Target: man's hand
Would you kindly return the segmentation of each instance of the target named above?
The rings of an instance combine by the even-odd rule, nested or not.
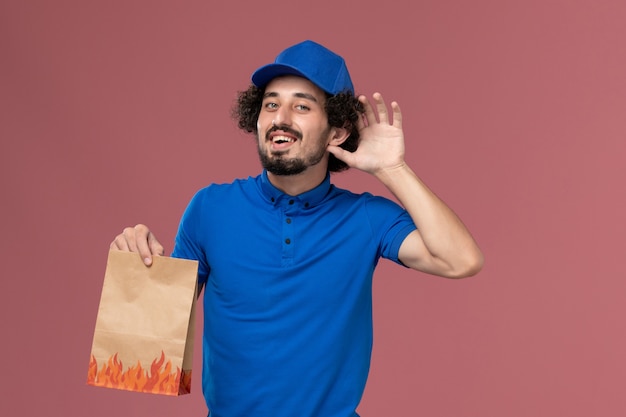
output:
[[[387,107],[380,93],[373,93],[375,108],[365,96],[360,96],[359,101],[364,105],[364,113],[357,125],[360,135],[360,140],[358,148],[355,152],[350,152],[334,145],[328,145],[328,151],[351,167],[376,175],[388,170],[393,170],[404,165],[404,136],[402,128],[402,116],[398,102],[391,102],[392,115],[390,115]]]
[[[147,266],[152,265],[152,256],[162,256],[164,253],[164,248],[149,229],[146,225],[139,224],[134,227],[128,227],[123,230],[122,234],[118,235],[110,245],[110,249],[123,251],[138,252]]]

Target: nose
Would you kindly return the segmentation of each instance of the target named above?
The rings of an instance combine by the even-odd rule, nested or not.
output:
[[[290,113],[289,108],[285,106],[280,106],[274,114],[273,125],[278,126],[291,126],[291,117]]]

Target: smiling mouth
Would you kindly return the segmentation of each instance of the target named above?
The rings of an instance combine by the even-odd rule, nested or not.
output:
[[[277,144],[291,143],[295,142],[296,139],[292,137],[284,136],[280,135],[276,135],[271,138],[272,143]]]
[[[266,139],[270,141],[274,144],[282,144],[293,143],[302,137],[301,133],[293,129],[288,126],[280,125],[282,126],[274,126],[268,131],[266,135]]]

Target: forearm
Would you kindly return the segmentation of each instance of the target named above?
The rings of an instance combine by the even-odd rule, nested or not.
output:
[[[461,277],[473,275],[481,269],[483,262],[483,256],[475,241],[468,230],[457,215],[421,181],[408,165],[404,163],[395,167],[378,171],[374,174],[396,197],[405,208],[418,228],[422,243],[407,245],[403,250],[404,259],[400,259],[409,267],[444,276],[453,277]]]

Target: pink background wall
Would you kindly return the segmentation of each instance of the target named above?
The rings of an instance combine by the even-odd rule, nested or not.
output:
[[[252,139],[238,132],[228,115],[235,91],[247,88],[250,73],[289,45],[310,37],[345,56],[359,93],[379,91],[402,104],[409,162],[425,181],[462,216],[486,254],[487,264],[479,276],[458,282],[415,274],[383,261],[375,277],[375,347],[371,375],[360,410],[363,416],[474,416],[478,417],[621,416],[626,414],[625,250],[626,58],[626,6],[622,0],[477,0],[261,2],[157,1],[1,0],[0,9],[1,263],[2,383],[0,415],[112,416],[200,416],[206,413],[200,390],[200,346],[197,340],[193,395],[176,399],[89,387],[84,383],[109,242],[125,225],[147,222],[171,251],[178,220],[191,195],[205,184],[256,174],[259,170]],[[352,172],[335,176],[337,185],[389,195],[365,173]]]

